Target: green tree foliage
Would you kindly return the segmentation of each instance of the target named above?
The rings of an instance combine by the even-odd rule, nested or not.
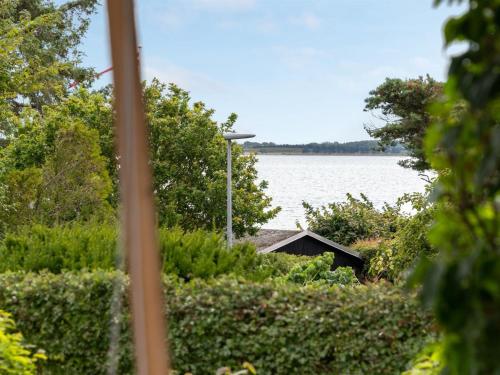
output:
[[[88,220],[97,216],[106,215],[109,208],[106,200],[111,190],[111,182],[105,168],[105,161],[101,155],[96,133],[82,125],[77,124],[59,130],[56,135],[53,154],[49,156],[43,168],[43,182],[40,201],[35,203],[35,206],[39,206],[42,214],[42,222],[54,223],[62,223],[77,220]]]
[[[446,99],[434,107],[438,119],[429,131],[426,140],[426,155],[432,167],[439,172],[436,222],[430,234],[431,241],[440,251],[440,256],[433,262],[422,265],[415,276],[423,282],[423,297],[433,308],[443,332],[444,355],[448,372],[452,374],[495,374],[500,372],[498,357],[500,349],[500,223],[500,74],[498,67],[500,56],[500,2],[491,0],[469,0],[467,9],[463,14],[448,21],[444,29],[446,46],[465,42],[468,47],[466,51],[452,58],[445,90]],[[464,109],[458,113],[454,109],[456,103],[464,101]]]
[[[432,321],[428,314],[420,309],[415,299],[388,285],[369,287],[360,286],[344,288],[321,286],[301,287],[293,284],[259,283],[224,278],[207,282],[199,281],[178,285],[170,278],[164,285],[173,368],[181,373],[212,374],[220,367],[240,368],[245,361],[252,363],[258,374],[394,374],[402,372],[410,361],[434,335],[432,331]],[[134,374],[129,308],[127,302],[128,278],[121,273],[95,272],[91,273],[35,274],[0,274],[0,306],[13,314],[19,328],[30,343],[45,349],[48,359],[42,363],[42,373],[93,375],[106,374],[108,370],[109,328],[112,321],[120,325],[118,374]],[[120,315],[112,316],[111,301],[114,289],[120,291],[123,298],[123,308]]]
[[[152,84],[145,87],[146,110],[150,133],[151,164],[153,169],[153,182],[160,224],[170,226],[179,225],[188,230],[203,228],[210,230],[224,228],[226,223],[226,146],[222,134],[232,128],[237,116],[232,115],[226,123],[218,125],[211,117],[214,111],[208,109],[200,102],[191,105],[188,93],[172,85],[167,91],[165,86],[154,79]],[[96,141],[103,157],[99,163],[99,168],[103,163],[112,182],[112,190],[107,192],[107,200],[116,208],[118,200],[118,159],[115,149],[115,137],[113,125],[112,99],[107,92],[91,92],[82,88],[57,105],[44,107],[44,116],[27,110],[19,116],[25,125],[17,130],[9,145],[0,155],[0,164],[6,172],[11,169],[22,170],[33,167],[41,168],[53,155],[56,149],[55,137],[59,130],[67,124],[77,123],[97,133]],[[243,154],[241,146],[233,144],[233,226],[236,234],[241,235],[247,232],[254,233],[259,226],[275,216],[279,209],[270,209],[271,199],[265,195],[266,182],[256,183],[257,176],[255,156]]]
[[[104,218],[111,215],[110,207],[107,199],[111,190],[111,181],[107,173],[105,162],[101,155],[96,132],[77,122],[73,124],[61,125],[59,129],[48,135],[47,128],[37,123],[25,129],[25,133],[2,150],[0,161],[2,165],[1,179],[6,192],[5,198],[8,202],[0,213],[3,228],[14,229],[20,225],[35,223],[57,224],[75,220],[89,220],[93,218]],[[50,153],[42,151],[48,148],[52,149]]]
[[[433,223],[436,210],[435,206],[429,203],[428,195],[416,194],[406,195],[399,200],[399,204],[406,203],[410,203],[414,211],[412,215],[401,219],[398,229],[392,236],[379,240],[375,248],[369,248],[361,254],[369,254],[369,261],[367,273],[368,278],[377,279],[382,277],[394,282],[401,283],[405,281],[409,273],[421,259],[431,259],[435,257],[437,253],[436,247],[432,245],[429,239],[429,230]]]
[[[442,95],[443,87],[442,83],[436,81],[429,76],[404,80],[387,78],[385,82],[369,93],[369,97],[365,101],[365,111],[374,111],[385,123],[383,127],[364,126],[370,136],[377,138],[382,149],[400,144],[404,146],[412,158],[400,161],[400,165],[420,171],[429,170],[430,166],[424,152],[423,142],[425,134],[433,118],[428,108],[430,103],[434,102]]]
[[[236,115],[231,115],[226,123],[218,125],[212,118],[213,110],[207,109],[201,101],[191,105],[188,93],[174,85],[170,85],[166,92],[166,86],[155,80],[145,88],[146,111],[150,132],[151,163],[153,170],[153,182],[160,224],[172,225],[176,224],[187,230],[199,228],[212,229],[222,229],[226,224],[226,144],[222,134],[231,130],[236,119]],[[236,235],[240,236],[247,232],[255,233],[259,225],[266,222],[277,214],[278,209],[270,209],[271,199],[264,194],[266,182],[256,184],[257,172],[255,167],[256,159],[254,155],[244,155],[241,146],[233,143],[233,228]]]
[[[36,363],[37,361],[46,359],[45,355],[40,352],[33,355],[31,353],[25,346],[23,342],[23,338],[21,334],[15,332],[16,327],[14,322],[11,318],[11,315],[1,310],[0,311],[0,373],[6,375],[36,375]]]
[[[88,18],[95,9],[97,0],[75,0],[56,7],[53,1],[35,0],[3,0],[0,5],[0,66],[0,135],[9,137],[19,124],[16,117],[27,106],[41,111],[43,105],[56,102],[66,95],[71,81],[76,80],[82,81],[91,76],[91,71],[80,67],[81,54],[77,48],[88,26]]]
[[[0,178],[0,215],[2,232],[23,223],[36,222],[29,214],[33,212],[33,207],[46,210],[43,222],[62,222],[86,217],[89,205],[103,197],[116,209],[118,202],[118,159],[115,148],[111,89],[107,88],[97,93],[80,88],[70,95],[68,88],[72,80],[84,84],[91,81],[92,71],[81,67],[79,45],[88,25],[89,17],[95,10],[97,0],[75,0],[56,6],[53,1],[35,0],[5,0],[0,5],[0,130]],[[150,134],[151,162],[154,174],[154,189],[159,213],[158,220],[163,225],[180,225],[185,229],[222,229],[225,225],[225,144],[221,133],[231,130],[237,115],[231,115],[227,122],[219,125],[212,118],[213,110],[207,109],[202,102],[191,104],[188,93],[172,85],[167,91],[166,86],[155,80],[143,89]],[[265,182],[256,183],[255,156],[245,156],[240,146],[235,144],[233,151],[234,180],[233,226],[236,235],[255,232],[259,226],[275,216],[279,209],[271,209],[270,198],[264,194]],[[56,141],[65,127],[79,126],[78,133],[86,133],[85,127],[98,133],[97,142],[100,152],[93,146],[88,149],[89,157],[81,170],[74,170],[74,162],[84,162],[82,158],[61,164],[63,159],[73,153],[75,149],[63,151]],[[101,170],[103,164],[111,181],[111,190]],[[35,199],[39,191],[53,195],[49,198]],[[8,196],[16,193],[18,200],[9,203]],[[79,195],[83,196],[79,203],[75,198]]]
[[[428,235],[429,230],[433,222],[436,209],[434,205],[430,203],[428,194],[413,193],[405,195],[399,198],[394,206],[386,204],[380,210],[375,208],[372,202],[366,196],[362,195],[360,200],[348,195],[346,202],[334,203],[316,210],[304,202],[309,229],[338,243],[349,246],[360,253],[364,260],[364,277],[374,280],[382,278],[400,283],[405,280],[409,271],[414,268],[420,258],[430,259],[436,256],[437,250],[430,242]],[[411,208],[413,213],[406,213],[402,208]]]
[[[385,238],[396,232],[402,219],[401,212],[401,208],[397,206],[393,207],[387,204],[381,210],[377,210],[372,203],[363,193],[359,200],[348,193],[346,202],[332,203],[320,208],[315,208],[303,201],[306,219],[309,229],[337,243],[348,246],[359,240],[378,238]]]

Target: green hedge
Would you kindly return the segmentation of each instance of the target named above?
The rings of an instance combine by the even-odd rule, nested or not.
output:
[[[29,271],[38,272],[45,270],[55,273],[87,269],[93,270],[97,269],[112,270],[116,268],[117,248],[117,230],[115,226],[107,224],[78,224],[50,227],[38,225],[27,227],[19,232],[8,234],[0,243],[0,272],[13,271]],[[228,252],[222,234],[200,230],[186,233],[177,228],[172,229],[162,228],[159,231],[159,244],[164,273],[173,274],[187,280],[194,278],[210,278],[229,273],[242,276],[252,280],[264,280],[269,277],[285,275],[297,262],[304,262],[304,257],[272,255],[258,256],[254,246],[247,243],[237,244]]]
[[[207,282],[201,280],[180,285],[168,280],[166,287],[170,342],[174,367],[182,373],[209,374],[223,366],[239,367],[245,361],[251,362],[260,374],[398,374],[432,335],[431,318],[419,309],[416,301],[390,286],[345,288],[307,287],[259,283],[224,278]],[[0,308],[12,313],[20,330],[29,342],[45,350],[48,356],[43,374],[106,374],[110,329],[110,302],[114,285],[126,296],[127,277],[119,272],[101,272],[72,274],[16,274],[8,273],[0,275]],[[124,296],[121,324],[119,374],[132,374],[132,367],[128,307]]]

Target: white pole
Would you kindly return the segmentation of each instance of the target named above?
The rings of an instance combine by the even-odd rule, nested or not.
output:
[[[227,234],[226,232],[227,240],[227,244],[228,248],[232,248],[233,241],[232,226],[232,153],[231,146],[232,142],[229,138],[227,141]]]

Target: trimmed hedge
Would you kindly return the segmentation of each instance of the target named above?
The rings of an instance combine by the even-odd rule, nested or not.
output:
[[[223,366],[240,367],[245,360],[251,362],[260,374],[399,374],[414,356],[433,335],[431,318],[419,309],[418,304],[414,299],[389,286],[364,286],[349,288],[305,287],[260,283],[225,278],[206,282],[200,280],[186,284],[179,284],[169,279],[166,283],[170,344],[174,367],[182,373],[209,374]],[[115,317],[121,324],[118,374],[133,374],[128,311],[126,297],[127,277],[120,272],[103,272],[90,273],[36,274],[9,273],[0,275],[0,308],[12,313],[27,341],[45,350],[48,357],[42,374],[106,374],[111,319],[110,304],[114,286],[123,293],[123,314]]]

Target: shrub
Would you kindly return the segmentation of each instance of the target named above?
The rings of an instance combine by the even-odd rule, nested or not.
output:
[[[369,250],[365,249],[370,255],[368,273],[369,277],[376,278],[384,277],[386,279],[400,283],[404,282],[409,272],[421,258],[431,259],[437,254],[437,250],[430,243],[428,239],[428,232],[433,220],[435,209],[434,207],[424,207],[417,212],[404,223],[391,239],[380,240],[377,247]],[[358,248],[364,248],[361,243]]]
[[[46,358],[41,352],[32,355],[30,351],[23,345],[23,336],[19,333],[15,333],[16,326],[9,314],[1,310],[0,311],[0,373],[6,375],[34,375],[36,370],[36,364],[37,360],[42,360]]]
[[[285,280],[304,285],[311,283],[323,283],[331,285],[335,284],[342,285],[350,285],[358,283],[358,280],[352,268],[350,267],[339,267],[333,271],[331,269],[334,262],[334,253],[330,252],[326,252],[321,255],[313,258],[308,262],[294,266],[286,276]]]
[[[411,269],[416,265],[417,261],[423,258],[432,259],[437,253],[437,249],[429,243],[428,234],[434,218],[435,211],[435,207],[426,207],[418,212],[408,220],[405,224],[397,233],[392,243],[394,250],[394,269],[396,272],[391,276],[397,280],[403,280]]]
[[[401,372],[409,361],[419,352],[432,335],[430,316],[418,308],[418,303],[410,296],[404,296],[398,289],[386,286],[338,288],[330,288],[325,286],[301,287],[290,284],[257,283],[224,278],[206,282],[199,279],[191,283],[176,285],[169,279],[165,285],[170,344],[174,368],[181,373],[208,374],[223,366],[239,369],[245,361],[254,364],[258,374],[339,374],[392,374]],[[100,271],[92,273],[36,274],[0,274],[0,307],[12,313],[29,342],[46,349],[48,359],[43,365],[43,374],[105,374],[107,370],[111,315],[110,307],[113,290],[118,290],[123,298],[123,311],[112,320],[120,323],[119,358],[118,374],[132,374],[133,370],[126,291],[128,283],[127,277],[121,273]]]
[[[56,274],[66,270],[98,269],[111,270],[116,268],[118,251],[117,231],[115,226],[108,224],[72,224],[63,226],[51,227],[37,225],[24,228],[21,232],[8,234],[0,243],[0,272],[11,271],[29,271],[38,272],[46,270]],[[308,261],[309,257],[301,257],[285,254],[272,254],[258,255],[253,245],[249,243],[236,244],[229,252],[221,234],[199,230],[187,233],[177,228],[172,229],[163,228],[159,229],[159,244],[163,273],[172,274],[187,280],[194,278],[209,278],[231,273],[256,281],[286,275],[295,264]]]
[[[289,254],[281,252],[272,253],[272,251],[271,253],[259,254],[258,259],[258,264],[254,268],[253,273],[263,279],[263,276],[268,277],[279,277],[284,276],[290,272],[294,266],[307,263],[311,260],[311,256],[302,256]],[[257,280],[257,279],[249,277],[250,279]]]
[[[374,279],[385,278],[391,281],[401,282],[405,280],[406,276],[420,258],[433,258],[436,254],[436,249],[432,247],[428,239],[428,233],[434,217],[435,207],[429,204],[427,195],[416,193],[405,195],[398,200],[397,206],[400,207],[404,204],[410,204],[414,211],[412,216],[401,216],[398,222],[397,230],[388,236],[371,239],[364,239],[356,241],[351,247],[360,253],[365,261],[364,272],[365,277]]]
[[[348,246],[359,240],[383,237],[389,237],[396,232],[399,227],[400,223],[404,218],[400,211],[401,206],[397,205],[393,207],[386,204],[381,211],[377,210],[372,203],[366,196],[362,194],[360,199],[356,199],[351,195],[347,193],[347,202],[331,203],[320,208],[314,208],[306,202],[302,202],[305,209],[306,219],[309,229],[331,240],[343,245]]]
[[[181,229],[168,229],[162,228],[159,232],[160,252],[163,264],[162,269],[164,273],[176,275],[186,280],[194,278],[201,278],[205,279],[231,273],[237,275],[248,275],[259,279],[267,276],[266,270],[262,269],[260,274],[256,274],[254,267],[258,263],[257,254],[254,246],[249,243],[235,244],[231,250],[227,250],[225,240],[221,234],[199,230],[185,234]]]
[[[364,240],[359,240],[352,244],[351,248],[359,253],[363,259],[364,263],[363,264],[363,276],[366,278],[371,276],[369,270],[373,260],[376,256],[383,241],[383,239],[368,239]]]
[[[54,227],[35,225],[28,227],[17,233],[7,234],[0,244],[0,272],[25,270],[37,272],[44,269],[57,274],[63,270],[97,269],[96,268],[111,270],[116,267],[117,241],[116,229],[113,225],[96,224],[92,225],[74,224]]]

